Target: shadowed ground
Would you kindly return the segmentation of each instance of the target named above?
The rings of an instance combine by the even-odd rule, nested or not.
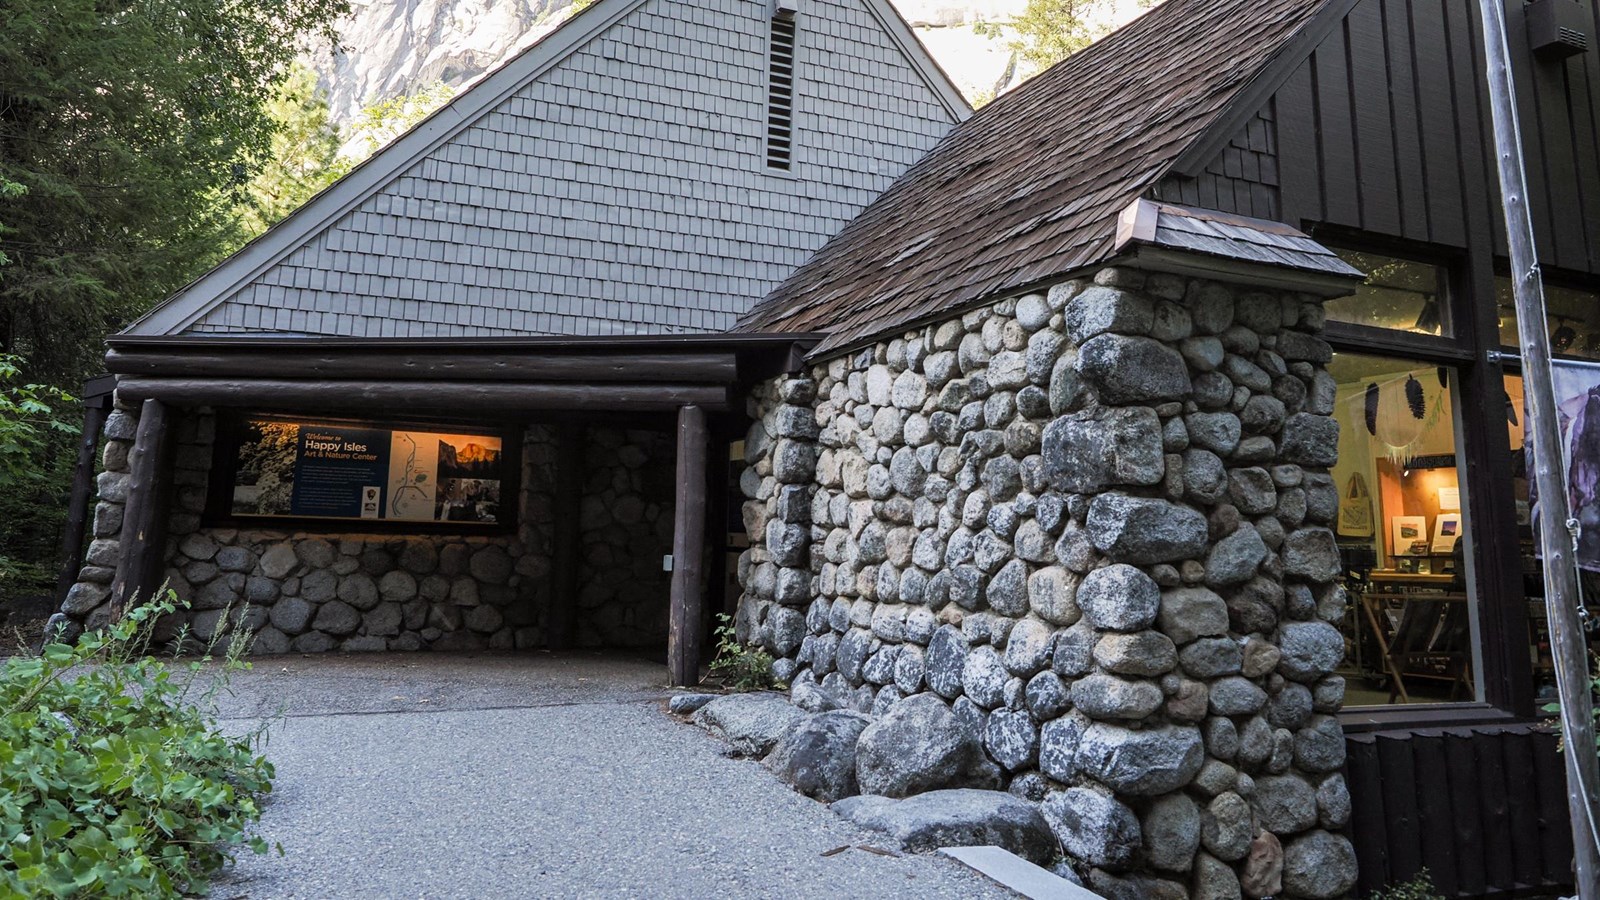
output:
[[[244,857],[213,893],[218,898],[574,897],[1009,897],[1014,895],[948,859],[928,856],[888,857],[855,848],[882,841],[845,823],[820,804],[791,792],[754,761],[726,758],[718,741],[664,713],[666,668],[655,663],[613,656],[386,654],[374,656],[261,657],[252,672],[240,674],[220,705],[236,727],[281,709],[267,752],[278,768],[277,786],[260,828],[266,839],[282,843],[286,856]]]

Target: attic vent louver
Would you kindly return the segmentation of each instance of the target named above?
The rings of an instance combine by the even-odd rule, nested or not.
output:
[[[1585,29],[1592,21],[1585,6],[1573,0],[1537,0],[1524,7],[1528,36],[1533,52],[1542,59],[1559,60],[1586,52],[1588,45],[1588,36]]]
[[[771,23],[769,58],[768,110],[766,154],[768,168],[790,171],[792,165],[794,69],[796,40],[796,23],[791,10],[786,17],[781,6]]]

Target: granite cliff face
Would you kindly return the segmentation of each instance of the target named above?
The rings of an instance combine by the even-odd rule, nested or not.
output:
[[[564,20],[573,0],[355,0],[350,18],[340,26],[341,48],[319,48],[307,59],[329,96],[332,115],[340,124],[350,122],[366,105],[413,92],[441,80],[457,89],[491,70],[553,29]]]
[[[575,0],[355,0],[350,18],[340,26],[341,49],[318,48],[307,60],[329,95],[332,117],[342,125],[353,120],[366,105],[414,92],[441,80],[457,89],[478,78],[554,29],[566,19]],[[976,22],[1014,14],[1026,0],[998,0],[994,2],[953,2],[949,0],[896,0],[897,7],[966,94],[991,88],[1010,57],[997,42],[975,35],[972,27]]]

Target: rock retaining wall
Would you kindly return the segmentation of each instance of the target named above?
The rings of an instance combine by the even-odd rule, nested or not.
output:
[[[768,383],[752,399],[743,517],[753,545],[740,562],[739,636],[772,651],[796,702],[815,709],[841,704],[881,716],[909,695],[936,695],[980,742],[1012,792],[1039,802],[1067,853],[1106,897],[1333,897],[1351,888],[1356,862],[1341,829],[1349,815],[1340,724],[1342,639],[1333,625],[1346,607],[1331,522],[1336,512],[1334,391],[1319,299],[1108,267],[1093,277],[996,304],[815,366],[803,377]]]
[[[204,409],[180,417],[176,437],[166,579],[190,608],[161,622],[156,638],[168,642],[183,628],[199,643],[240,626],[255,632],[252,653],[443,649],[521,649],[544,645],[544,617],[550,601],[551,551],[555,527],[581,527],[579,522],[557,523],[554,507],[555,449],[552,430],[534,425],[524,434],[518,528],[513,535],[404,535],[214,527],[203,524],[216,429],[214,416]],[[587,494],[583,508],[579,583],[578,638],[582,646],[642,646],[665,643],[667,586],[658,585],[662,520],[671,544],[671,487],[663,513],[657,483],[673,474],[670,438],[649,432],[593,427],[586,429]],[[108,602],[121,542],[121,521],[138,411],[120,407],[108,419],[91,544],[83,567],[53,624],[71,634],[106,623],[115,613]],[[652,558],[629,566],[634,550]]]

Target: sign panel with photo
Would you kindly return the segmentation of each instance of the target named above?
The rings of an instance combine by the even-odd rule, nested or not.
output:
[[[379,428],[368,425],[252,419],[244,421],[232,489],[230,512],[238,516],[347,519],[492,525],[500,523],[503,443],[501,436]]]

